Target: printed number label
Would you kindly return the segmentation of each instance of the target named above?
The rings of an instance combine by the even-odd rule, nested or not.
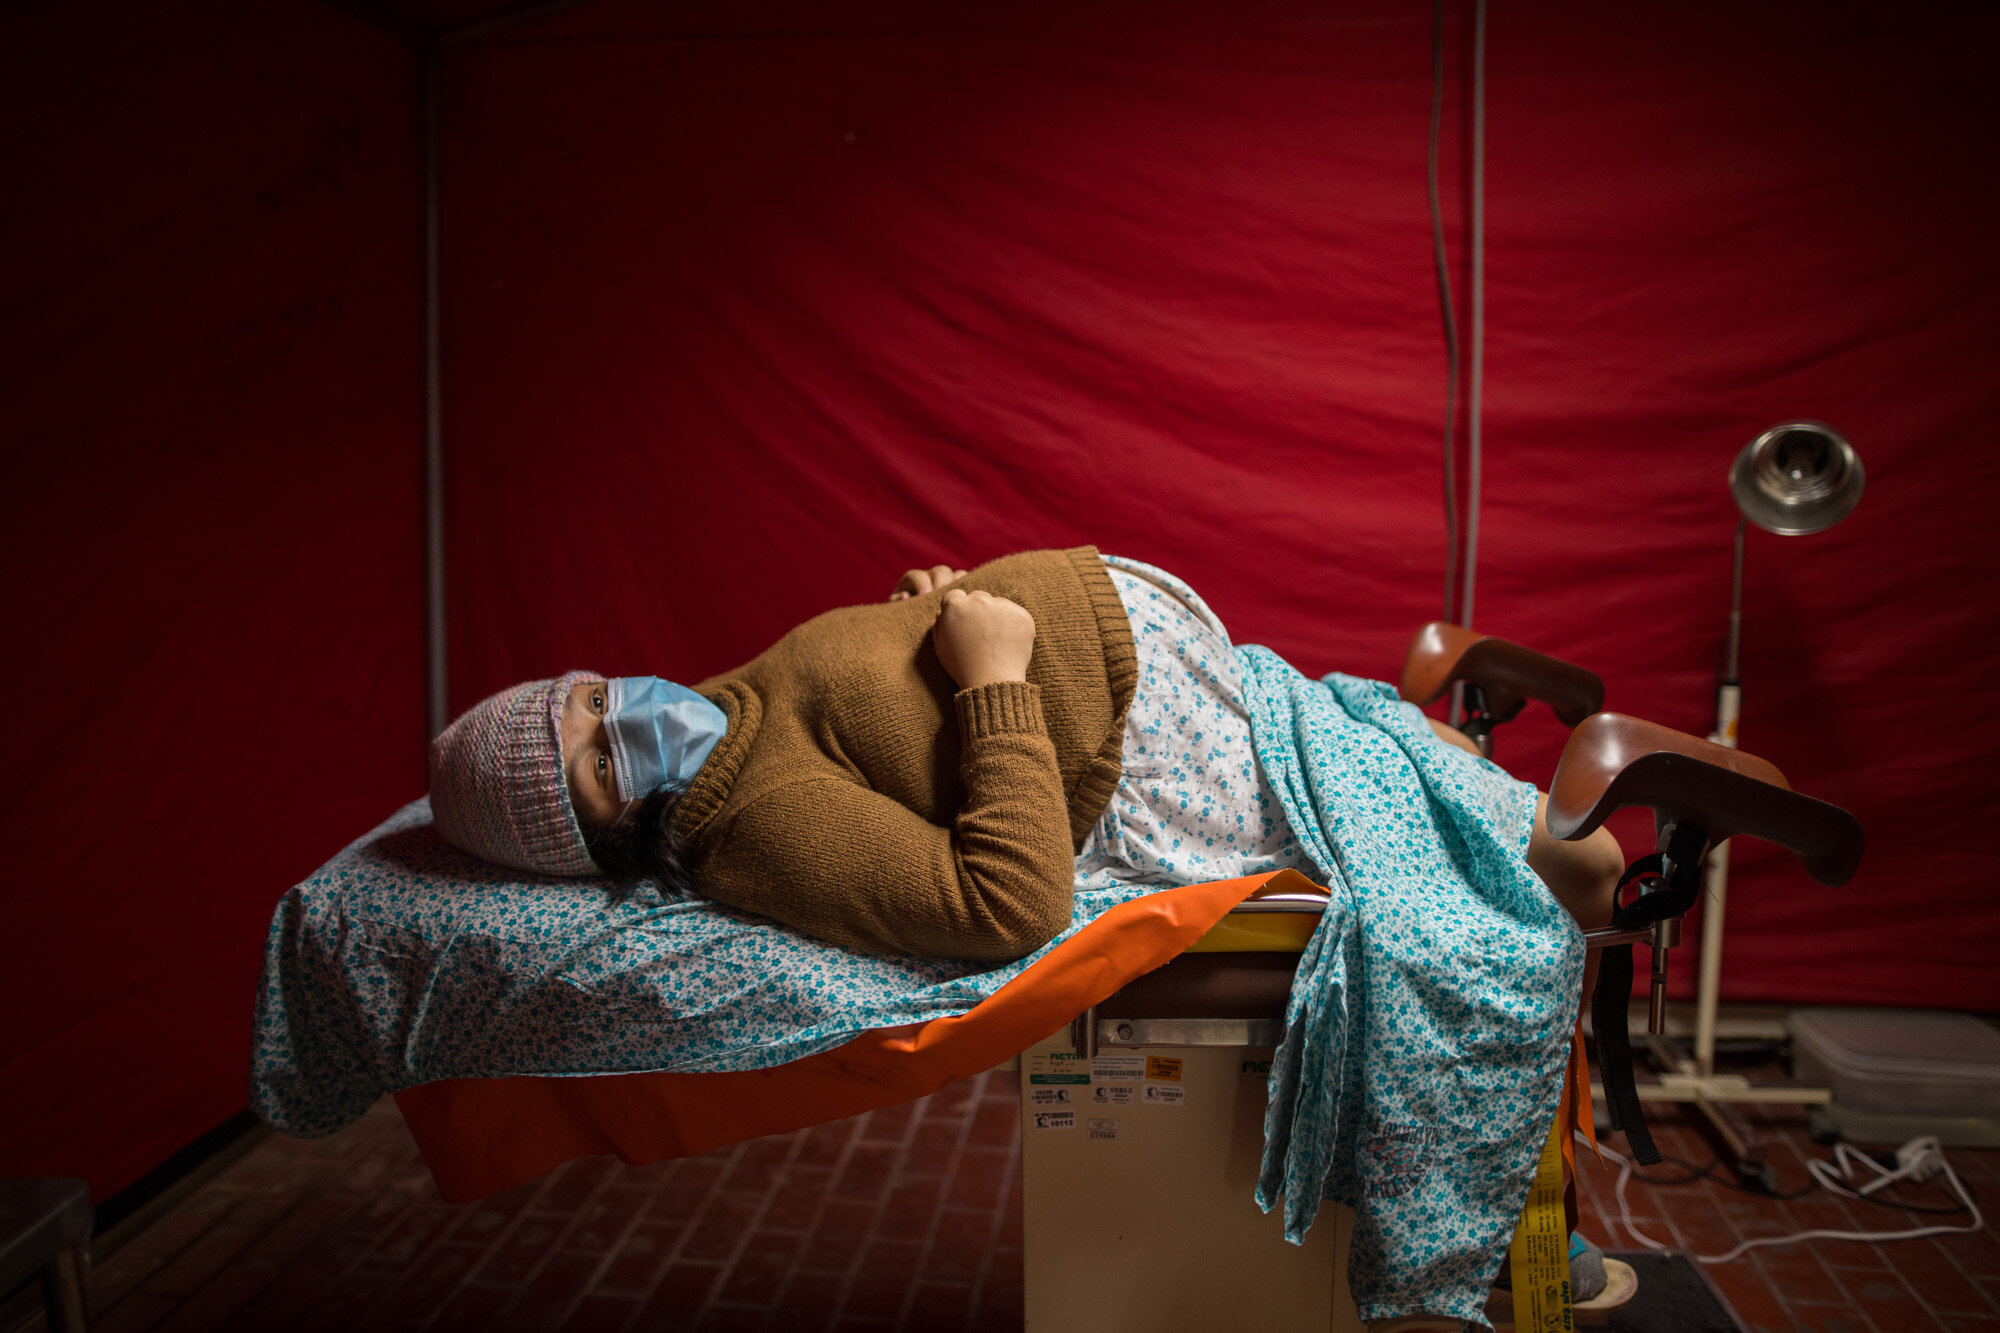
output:
[[[1068,1087],[1055,1087],[1041,1088],[1031,1088],[1031,1103],[1036,1107],[1072,1104],[1073,1090]]]
[[[1103,1084],[1096,1084],[1091,1088],[1090,1101],[1092,1105],[1113,1106],[1128,1106],[1134,1103],[1134,1088],[1130,1086],[1119,1086]]]
[[[1145,1086],[1143,1100],[1148,1104],[1154,1105],[1183,1106],[1185,1091],[1182,1087],[1153,1084]]]
[[[1033,1112],[1034,1127],[1038,1130],[1064,1130],[1073,1129],[1076,1124],[1075,1111],[1039,1111]]]
[[[1119,1123],[1116,1119],[1090,1118],[1087,1122],[1087,1136],[1093,1140],[1115,1140],[1118,1136],[1118,1127]]]

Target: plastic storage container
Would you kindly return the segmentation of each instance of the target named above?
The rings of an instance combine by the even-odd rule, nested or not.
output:
[[[1790,1016],[1793,1073],[1798,1082],[1830,1087],[1835,1101],[1820,1125],[1855,1140],[1895,1142],[1929,1132],[1958,1147],[2000,1144],[2000,1031],[1966,1014],[1892,1009],[1830,1008],[1796,1010]]]

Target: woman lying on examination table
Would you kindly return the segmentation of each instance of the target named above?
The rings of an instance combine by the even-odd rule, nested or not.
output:
[[[439,833],[463,850],[519,870],[685,889],[770,917],[811,936],[865,951],[1000,962],[1030,953],[1068,926],[1075,889],[1115,881],[1184,885],[1291,867],[1323,880],[1295,838],[1257,763],[1240,669],[1223,626],[1191,588],[1162,570],[1083,547],[1006,556],[967,573],[942,566],[905,573],[888,602],[835,609],[802,624],[748,664],[693,685],[577,672],[504,690],[465,712],[431,747],[431,804]],[[1608,833],[1570,844],[1547,836],[1537,795],[1526,861],[1584,926],[1603,924],[1622,859]],[[1492,768],[1495,787],[1531,791]],[[1439,726],[1440,743],[1468,744]]]

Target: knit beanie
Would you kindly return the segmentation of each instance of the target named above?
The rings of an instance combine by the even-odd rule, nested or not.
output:
[[[435,826],[446,841],[485,860],[520,870],[554,876],[588,876],[602,873],[589,856],[573,809],[562,762],[560,732],[562,712],[569,692],[579,682],[603,677],[574,671],[552,680],[533,681],[496,693],[462,714],[431,743],[429,757],[431,806]]]

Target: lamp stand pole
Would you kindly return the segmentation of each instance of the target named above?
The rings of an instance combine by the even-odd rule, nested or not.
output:
[[[1735,534],[1727,654],[1717,689],[1715,729],[1708,740],[1731,749],[1737,748],[1741,694],[1739,675],[1745,536],[1751,522],[1779,536],[1812,534],[1832,526],[1853,510],[1865,486],[1865,473],[1851,445],[1829,427],[1816,421],[1794,420],[1778,424],[1755,438],[1739,452],[1729,472],[1729,487],[1741,516]],[[1705,875],[1694,1040],[1691,1056],[1661,1036],[1650,1036],[1647,1047],[1660,1074],[1657,1082],[1640,1086],[1640,1101],[1694,1103],[1743,1174],[1768,1186],[1772,1180],[1763,1142],[1734,1107],[1740,1103],[1819,1105],[1832,1101],[1831,1090],[1788,1083],[1753,1085],[1740,1075],[1716,1073],[1715,1054],[1723,927],[1730,859],[1727,841],[1709,852]]]
[[[1640,1085],[1641,1101],[1694,1104],[1741,1175],[1770,1187],[1773,1177],[1765,1141],[1736,1107],[1741,1103],[1812,1105],[1831,1101],[1831,1090],[1789,1084],[1752,1085],[1740,1075],[1717,1075],[1714,1065],[1720,971],[1729,864],[1729,845],[1727,841],[1709,851],[1705,877],[1696,1003],[1694,1053],[1690,1059],[1659,1036],[1649,1037],[1649,1049],[1660,1072],[1658,1084]],[[1736,749],[1741,698],[1738,670],[1744,542],[1747,520],[1739,520],[1735,540],[1729,637],[1724,669],[1718,685],[1716,724],[1709,741]]]
[[[1696,1007],[1695,1059],[1698,1075],[1705,1079],[1714,1075],[1714,1054],[1722,939],[1728,877],[1730,847],[1727,840],[1709,852],[1705,878]],[[1716,723],[1708,740],[1731,749],[1737,749],[1741,694],[1739,674],[1743,572],[1747,519],[1740,517],[1735,531],[1730,618],[1724,672],[1718,685]]]

